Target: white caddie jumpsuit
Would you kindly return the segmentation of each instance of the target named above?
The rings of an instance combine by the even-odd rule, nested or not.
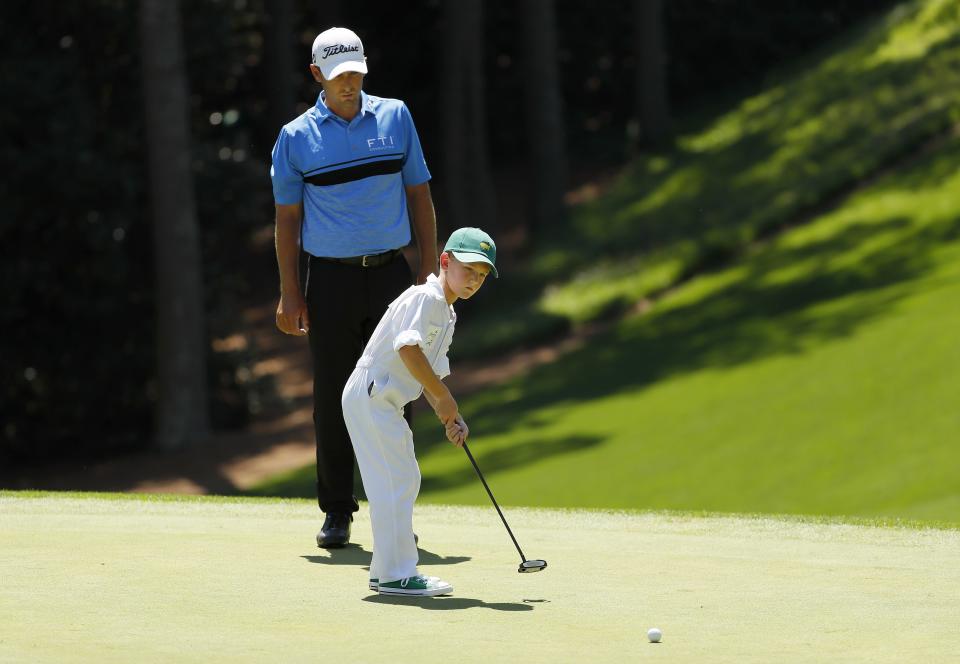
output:
[[[342,396],[343,415],[352,442],[368,501],[373,534],[373,553],[369,576],[385,583],[417,575],[418,556],[412,522],[414,502],[419,492],[421,476],[415,455],[412,433],[403,415],[403,406],[419,397],[423,388],[402,363],[398,350],[405,345],[419,345],[434,371],[441,379],[449,375],[448,349],[452,340],[456,317],[453,307],[446,302],[442,285],[436,276],[430,274],[426,284],[410,287],[389,305],[346,384]]]

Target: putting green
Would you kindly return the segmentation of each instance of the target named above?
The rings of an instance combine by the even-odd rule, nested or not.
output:
[[[423,571],[448,579],[456,589],[451,598],[381,598],[365,588],[372,541],[364,505],[354,526],[354,546],[332,553],[316,548],[313,538],[320,520],[312,502],[0,493],[0,661],[314,661],[324,658],[365,662],[498,661],[541,662],[580,661],[946,661],[960,653],[959,532],[769,518],[509,509],[506,515],[528,556],[548,559],[549,569],[539,574],[517,575],[518,557],[492,508],[425,506],[416,511]],[[653,625],[663,629],[663,643],[647,644],[644,632]]]

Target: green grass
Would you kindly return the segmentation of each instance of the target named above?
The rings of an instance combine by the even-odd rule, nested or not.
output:
[[[736,519],[744,523],[773,520],[789,526],[850,526],[866,528],[923,531],[960,531],[960,523],[942,521],[881,516],[865,517],[861,516],[746,512],[734,513],[704,510],[659,510],[628,508],[576,508],[545,508],[559,515],[577,515],[581,518],[600,517],[640,517],[661,519],[669,521],[692,521],[706,519]],[[207,494],[137,493],[123,492],[25,490],[0,489],[0,501],[33,501],[50,506],[63,505],[63,511],[69,512],[85,500],[104,502],[129,502],[147,504],[183,505],[187,509],[214,509],[217,504],[229,512],[236,506],[248,506],[254,509],[271,505],[281,510],[298,510],[302,508],[313,514],[316,503],[315,496],[238,494],[225,495]],[[458,506],[448,505],[453,510]]]
[[[176,500],[147,496],[0,493],[0,662],[241,662],[351,660],[366,662],[485,662],[509,659],[526,662],[611,661],[769,662],[852,661],[940,662],[950,659],[960,647],[956,626],[956,592],[960,571],[954,563],[960,538],[958,530],[862,525],[795,519],[511,508],[508,518],[528,555],[549,560],[542,574],[517,575],[518,557],[491,507],[417,506],[416,515],[421,571],[450,580],[456,590],[445,598],[394,598],[378,596],[366,589],[372,546],[367,506],[358,513],[352,546],[334,551],[319,550],[312,539],[320,522],[315,502],[190,498]],[[646,644],[645,629],[655,625],[664,631],[661,645]]]
[[[754,240],[810,216],[812,212],[904,156],[960,119],[960,5],[949,0],[906,3],[777,77],[763,90],[710,120],[682,119],[676,145],[666,152],[638,157],[603,197],[574,209],[568,223],[546,229],[527,268],[509,276],[510,288],[498,288],[496,305],[487,304],[473,326],[460,331],[453,352],[460,357],[482,356],[502,347],[541,339],[580,323],[626,310],[638,300],[660,293],[691,275],[739,256]]]

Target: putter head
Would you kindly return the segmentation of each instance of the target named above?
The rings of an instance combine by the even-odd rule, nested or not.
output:
[[[541,571],[547,567],[547,562],[544,560],[524,560],[518,568],[518,573],[532,573]]]

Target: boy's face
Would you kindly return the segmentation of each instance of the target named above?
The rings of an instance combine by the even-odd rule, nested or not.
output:
[[[481,262],[461,262],[448,252],[444,252],[441,257],[441,266],[446,270],[446,283],[451,292],[459,299],[468,299],[480,289],[491,269],[487,263]]]

